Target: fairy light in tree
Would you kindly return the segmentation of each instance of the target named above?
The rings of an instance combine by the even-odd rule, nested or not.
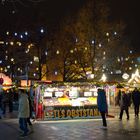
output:
[[[96,43],[95,42],[93,39],[91,42],[92,45]]]
[[[59,54],[60,53],[58,49],[56,52],[56,54]]]
[[[117,60],[119,63],[121,61],[119,57]]]
[[[20,35],[20,38],[23,39],[23,35]]]
[[[10,44],[12,47],[14,44],[14,42],[11,41]]]
[[[48,54],[48,52],[46,50],[45,53],[46,57]]]
[[[29,53],[30,50],[28,48],[25,52],[25,53]]]
[[[132,70],[132,67],[129,67],[129,70]]]
[[[99,47],[102,47],[102,45],[103,44],[99,43]]]
[[[75,51],[77,51],[77,48],[74,48]]]
[[[4,71],[5,72],[9,71],[5,68]]]
[[[126,61],[130,60],[128,59],[130,58],[125,58]]]
[[[114,32],[114,35],[117,35],[117,32]]]
[[[23,44],[21,42],[17,42],[17,45],[20,46]]]
[[[57,75],[58,75],[58,72],[56,70],[54,74]]]
[[[44,33],[44,29],[43,28],[39,31],[42,33]]]
[[[107,31],[106,36],[109,36],[109,33]]]
[[[8,32],[7,30],[6,35],[9,35],[9,31]]]
[[[14,58],[11,58],[11,62],[14,62]]]
[[[24,34],[27,36],[28,34],[27,30]]]
[[[8,60],[8,56],[6,54],[5,59],[6,60]]]
[[[19,68],[16,70],[20,71],[22,69]]]
[[[31,62],[30,60],[30,64],[33,64],[32,60]]]
[[[14,35],[17,36],[18,35],[15,31]]]
[[[75,51],[71,50],[70,49],[70,53],[73,53]]]

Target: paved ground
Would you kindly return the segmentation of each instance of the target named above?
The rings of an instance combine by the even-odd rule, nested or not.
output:
[[[34,133],[30,134],[28,137],[21,139],[29,140],[126,140],[139,140],[140,138],[140,119],[135,118],[133,113],[131,113],[129,122],[126,120],[126,116],[124,113],[123,120],[119,122],[117,114],[116,114],[115,118],[107,118],[108,125],[108,129],[106,130],[101,129],[102,123],[101,119],[89,119],[75,120],[55,121],[37,121],[33,123],[34,129]],[[18,128],[18,121],[16,117],[16,113],[14,114],[7,114],[6,118],[3,118],[0,122],[0,140],[18,140],[22,138],[19,137]],[[118,113],[113,109],[112,113]]]

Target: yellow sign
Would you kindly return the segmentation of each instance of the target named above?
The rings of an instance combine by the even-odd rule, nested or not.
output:
[[[46,112],[48,117],[51,118],[61,118],[72,117],[70,118],[79,117],[89,117],[98,116],[99,114],[99,112],[97,108],[93,108],[95,109],[67,109],[69,110],[61,109],[54,110],[47,112]]]

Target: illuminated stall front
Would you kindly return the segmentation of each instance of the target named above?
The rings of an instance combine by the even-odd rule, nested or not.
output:
[[[94,118],[100,115],[99,114],[97,107],[97,89],[94,85],[94,87],[82,86],[78,87],[74,86],[57,86],[39,85],[36,89],[35,94],[36,114],[39,118],[43,118],[47,120],[69,119],[86,118]]]

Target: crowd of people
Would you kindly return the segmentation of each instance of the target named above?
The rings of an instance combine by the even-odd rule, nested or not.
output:
[[[123,116],[123,113],[125,110],[127,118],[125,119],[129,120],[130,118],[129,111],[129,107],[130,107],[132,103],[134,107],[134,113],[136,118],[140,117],[139,116],[139,112],[140,100],[140,92],[136,87],[133,91],[125,90],[127,91],[121,90],[119,90],[117,97],[116,95],[115,105],[118,105],[120,108],[119,120],[122,120]],[[98,93],[97,99],[97,103],[98,109],[101,115],[103,124],[103,129],[107,129],[107,126],[106,117],[108,114],[108,108],[107,104],[106,93],[104,89],[99,88],[97,93]]]
[[[140,91],[136,88],[132,91],[128,91],[130,90],[124,91],[119,90],[118,96],[117,97],[117,101],[116,99],[117,103],[115,104],[120,106],[120,112],[119,119],[122,120],[123,114],[124,110],[125,111],[127,116],[127,120],[129,120],[129,108],[131,105],[132,103],[134,107],[134,113],[136,118],[140,117],[139,116],[139,112],[140,100]]]
[[[1,93],[0,91],[0,115],[1,113],[0,117],[1,119],[1,116],[6,114],[7,105],[9,108],[9,112],[13,112],[13,106],[14,94],[12,89],[10,89],[6,90],[4,92],[4,89]]]
[[[8,89],[8,90],[0,92],[0,120],[1,118],[1,113],[3,116],[6,112],[7,106],[9,107],[9,110],[8,110],[10,113],[13,112],[13,101],[18,99],[18,110],[19,126],[21,134],[21,137],[25,137],[26,136],[30,133],[33,132],[33,126],[31,120],[30,122],[30,118],[34,117],[32,115],[34,111],[34,109],[33,100],[32,100],[30,95],[31,95],[30,91],[28,91],[24,89],[19,89],[18,91],[18,95],[16,94],[13,93],[15,92],[11,89]],[[135,116],[137,119],[139,116],[140,97],[140,92],[136,87],[134,90],[130,92],[129,90],[119,90],[119,91],[116,97],[115,104],[116,106],[117,104],[120,108],[120,110],[119,119],[122,120],[124,111],[126,112],[127,120],[131,119],[130,118],[129,112],[129,108],[133,103]],[[106,117],[108,114],[108,107],[107,103],[106,94],[105,90],[102,88],[98,88],[98,90],[97,95],[98,93],[97,99],[97,103],[98,109],[101,115],[103,124],[103,129],[107,129],[107,124]],[[16,95],[15,97],[13,96]]]
[[[23,137],[27,136],[27,134],[33,132],[33,127],[32,123],[30,119],[30,118],[34,117],[32,115],[34,111],[33,100],[31,99],[30,92],[24,89],[20,89],[18,90],[18,94],[15,93],[13,89],[9,89],[5,90],[2,90],[0,93],[0,119],[6,115],[6,112],[12,113],[13,111],[13,103],[16,99],[18,102],[18,110],[19,126],[20,129],[19,130],[21,134],[20,136]]]

